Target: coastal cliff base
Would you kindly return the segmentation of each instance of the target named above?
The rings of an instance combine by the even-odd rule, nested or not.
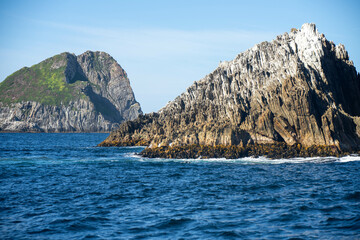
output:
[[[230,146],[220,145],[213,146],[207,145],[196,145],[196,144],[180,146],[164,146],[151,148],[149,147],[145,148],[140,154],[141,156],[151,158],[188,159],[200,159],[217,158],[236,159],[246,157],[253,157],[264,156],[271,159],[305,157],[328,157],[330,156],[339,157],[352,154],[360,154],[359,149],[348,150],[348,151],[341,150],[334,145],[329,146],[321,145],[304,146],[300,144],[288,145],[285,143],[275,143],[273,144],[249,144],[245,146],[229,145]],[[147,144],[145,141],[143,142],[131,142],[113,143],[111,144],[104,142],[98,145],[102,147],[121,146],[143,146]]]
[[[349,152],[340,151],[334,146],[315,146],[305,147],[299,144],[290,146],[283,143],[279,143],[277,144],[252,144],[244,147],[240,146],[225,146],[221,145],[213,146],[191,145],[187,146],[177,146],[171,147],[167,146],[154,148],[146,148],[141,153],[142,156],[152,158],[172,158],[179,159],[183,158],[196,159],[218,158],[235,159],[254,156],[264,156],[272,159],[302,157],[320,157],[335,156],[337,157],[350,154]],[[355,151],[350,153],[356,153]]]
[[[346,153],[340,151],[334,146],[315,146],[305,147],[299,144],[293,145],[291,146],[284,143],[278,143],[276,144],[249,144],[244,147],[240,146],[225,146],[221,145],[213,146],[191,145],[185,146],[177,146],[171,147],[167,146],[154,148],[146,148],[141,153],[142,156],[152,158],[173,158],[177,159],[182,158],[196,159],[219,158],[234,159],[255,156],[264,156],[272,159],[302,157],[315,157],[336,156],[340,156]]]

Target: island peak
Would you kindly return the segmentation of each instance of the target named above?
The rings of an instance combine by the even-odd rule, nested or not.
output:
[[[315,24],[307,23],[299,29],[277,36],[272,42],[263,42],[236,56],[235,60],[222,62],[214,71],[192,85],[182,94],[169,103],[156,114],[143,116],[130,122],[123,123],[118,130],[112,133],[100,146],[143,145],[151,146],[147,152],[160,147],[207,146],[234,146],[243,147],[260,144],[275,144],[285,143],[288,147],[298,144],[302,147],[322,146],[329,147],[325,152],[330,152],[333,147],[339,151],[352,151],[359,150],[360,142],[360,78],[343,45],[336,45],[318,32]]]
[[[97,51],[87,51],[77,56],[73,53],[66,52],[58,54],[30,67],[22,68],[5,79],[0,85],[0,131],[21,132],[105,132],[117,128],[121,122],[134,119],[142,112],[139,104],[136,100],[125,71],[108,53]]]

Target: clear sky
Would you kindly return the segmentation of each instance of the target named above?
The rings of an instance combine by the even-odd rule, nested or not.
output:
[[[344,44],[359,72],[360,66],[360,1],[305,0],[297,1],[255,1],[225,0],[183,1],[129,0],[118,1],[104,0],[100,1],[90,0],[42,0],[0,0],[0,82],[15,71],[25,66],[30,66],[56,54],[67,51],[78,55],[87,50],[107,52],[115,58],[128,74],[135,95],[145,113],[158,110],[185,90],[190,85],[215,69],[220,61],[231,60],[239,53],[263,41],[270,41],[284,32],[289,32],[292,27],[299,28],[304,22],[315,22],[320,33],[324,33],[328,40]]]

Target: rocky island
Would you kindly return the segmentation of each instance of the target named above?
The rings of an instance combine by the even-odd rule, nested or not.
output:
[[[272,42],[263,42],[240,54],[233,61],[223,62],[211,73],[193,84],[183,93],[156,113],[140,115],[137,119],[125,122],[104,141],[98,146],[121,146],[138,145],[149,146],[142,152],[142,156],[174,158],[222,157],[233,158],[255,155],[265,155],[270,157],[319,156],[337,155],[357,152],[360,147],[360,77],[342,44],[336,45],[317,30],[315,24],[305,24],[299,29],[294,29],[277,37]]]
[[[108,53],[88,51],[78,56],[68,53],[63,53],[47,59],[29,68],[25,67],[15,72],[0,83],[0,131],[5,132],[108,132],[117,128],[121,122],[136,119],[142,112],[139,104],[135,99],[127,74],[115,60]]]

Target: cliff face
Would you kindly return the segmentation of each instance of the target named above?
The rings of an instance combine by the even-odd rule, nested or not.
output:
[[[342,44],[337,45],[327,40],[323,34],[319,34],[314,24],[304,24],[300,30],[294,29],[290,32],[279,36],[271,42],[263,42],[240,54],[232,61],[220,63],[217,69],[190,87],[173,101],[169,103],[157,113],[141,116],[136,120],[123,123],[118,130],[113,132],[100,146],[117,145],[148,144],[152,147],[165,146],[179,146],[192,144],[207,145],[245,145],[249,143],[271,143],[284,142],[289,145],[299,143],[304,146],[317,145],[335,145],[342,149],[360,148],[360,77]]]
[[[136,101],[126,73],[114,59],[108,53],[88,51],[78,56],[68,53],[59,54],[29,68],[23,68],[11,75],[0,84],[0,131],[10,131],[21,132],[25,131],[36,132],[88,132],[109,131],[118,127],[121,122],[134,119],[141,113],[140,105]]]

